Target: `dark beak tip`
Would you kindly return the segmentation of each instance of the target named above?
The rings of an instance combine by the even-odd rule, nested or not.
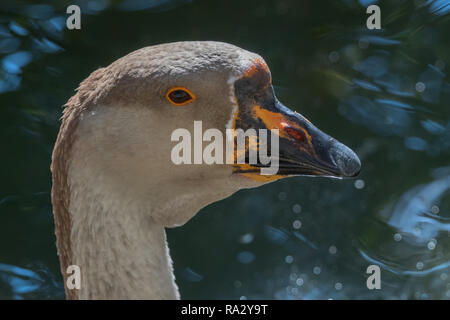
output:
[[[342,174],[343,177],[356,177],[360,173],[361,169],[361,162],[359,158],[356,153],[346,146],[338,142],[337,141],[331,150],[330,155],[334,162],[338,171]]]

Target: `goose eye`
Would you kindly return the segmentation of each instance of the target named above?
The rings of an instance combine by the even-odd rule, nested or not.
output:
[[[176,87],[171,89],[167,92],[166,97],[171,103],[177,106],[180,106],[185,105],[191,102],[195,99],[195,95],[192,92],[185,88],[180,87]]]

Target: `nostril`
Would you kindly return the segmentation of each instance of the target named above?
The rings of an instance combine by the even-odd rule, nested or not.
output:
[[[304,134],[300,131],[294,128],[290,127],[286,127],[284,130],[288,135],[297,141],[303,143],[305,140],[305,138]]]

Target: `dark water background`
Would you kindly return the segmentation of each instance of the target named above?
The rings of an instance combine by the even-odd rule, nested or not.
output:
[[[0,8],[0,298],[64,298],[56,253],[50,197],[51,178],[49,170],[50,157],[63,105],[80,82],[93,71],[138,48],[159,43],[183,40],[216,40],[229,42],[262,55],[270,66],[279,99],[315,122],[317,126],[356,150],[363,163],[363,171],[357,180],[335,180],[300,177],[279,181],[254,190],[244,190],[204,209],[184,227],[168,231],[168,236],[178,284],[183,298],[369,299],[450,299],[450,86],[448,74],[450,68],[450,1],[370,1],[366,0],[318,1],[283,0],[279,1],[140,0],[26,1],[1,0]],[[65,9],[70,4],[80,4],[83,13],[81,31],[65,30]],[[365,26],[366,18],[365,7],[373,2],[381,7],[382,31],[369,31]],[[381,265],[382,290],[367,290],[365,269],[372,264]]]

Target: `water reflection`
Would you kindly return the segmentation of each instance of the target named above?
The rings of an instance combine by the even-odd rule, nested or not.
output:
[[[46,269],[42,267],[35,271],[6,264],[0,263],[0,288],[2,289],[0,292],[0,298],[5,299],[22,299],[26,298],[31,299],[41,298],[48,299],[61,299],[64,295],[64,290],[61,283],[56,282],[52,275]]]
[[[434,180],[428,184],[415,187],[403,194],[396,204],[389,216],[388,224],[395,228],[404,234],[404,239],[410,242],[421,244],[436,238],[441,232],[446,232],[450,231],[450,222],[449,218],[440,217],[437,213],[441,210],[439,206],[441,201],[450,191],[450,175]],[[443,236],[447,237],[447,233]]]
[[[192,0],[155,0],[151,1],[141,0],[125,0],[120,3],[119,8],[126,11],[150,10],[165,11],[173,9],[181,5],[187,4],[192,2]]]
[[[22,68],[28,65],[33,59],[37,59],[43,54],[62,52],[63,48],[54,41],[61,40],[63,36],[62,33],[65,22],[65,18],[61,16],[54,16],[54,11],[52,6],[48,5],[14,5],[10,4],[5,6],[4,10],[25,15],[30,20],[18,19],[18,21],[12,20],[6,20],[0,26],[0,56],[1,60],[0,81],[0,93],[18,90],[22,80]]]
[[[444,15],[450,12],[450,2],[447,0],[430,0],[426,1],[425,5],[428,5],[431,13],[440,15]]]

